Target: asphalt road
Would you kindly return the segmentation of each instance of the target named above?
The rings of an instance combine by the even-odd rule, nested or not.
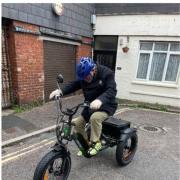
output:
[[[180,152],[179,145],[179,124],[180,126],[179,116],[176,114],[162,113],[154,111],[134,110],[130,110],[118,115],[119,117],[132,122],[132,125],[137,127],[139,140],[137,152],[132,162],[127,167],[119,167],[116,162],[115,157],[115,148],[105,150],[101,152],[96,156],[90,159],[76,156],[77,148],[73,142],[69,144],[72,160],[72,166],[69,178],[71,180],[148,180],[179,180],[180,176],[179,171],[179,156]],[[55,133],[46,133],[36,137],[32,138],[10,147],[2,148],[2,180],[32,180],[33,175],[36,165],[44,155],[48,152],[55,141]],[[143,128],[145,126],[145,131]]]

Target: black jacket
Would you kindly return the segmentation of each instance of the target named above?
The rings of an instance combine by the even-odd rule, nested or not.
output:
[[[106,111],[109,115],[113,115],[115,112],[117,108],[117,103],[115,97],[117,92],[116,87],[116,83],[114,79],[114,72],[110,69],[106,67],[101,65],[97,65],[97,73],[93,79],[91,83],[87,83],[84,81],[76,80],[69,83],[65,86],[62,89],[63,94],[65,95],[73,92],[77,90],[82,89],[84,95],[85,101],[87,101],[91,102],[96,99],[99,99],[102,103],[102,104],[101,108],[96,111]],[[91,114],[95,111],[85,108],[82,113],[83,117],[88,121]]]

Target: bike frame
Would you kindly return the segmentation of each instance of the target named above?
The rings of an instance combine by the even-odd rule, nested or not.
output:
[[[57,151],[67,151],[68,153],[68,147],[67,149],[68,143],[68,142],[74,140],[74,141],[79,149],[83,151],[85,149],[89,148],[89,147],[85,141],[84,139],[80,134],[74,133],[74,129],[75,125],[72,121],[73,119],[73,117],[77,112],[79,108],[89,107],[89,103],[87,102],[81,103],[74,107],[70,109],[68,108],[65,110],[63,110],[62,105],[62,100],[60,96],[55,96],[55,99],[57,108],[58,116],[56,124],[56,132],[57,142],[53,148]],[[69,130],[67,137],[66,134],[65,136],[63,131],[66,126],[70,129]],[[64,119],[67,115],[68,119]],[[88,155],[84,154],[84,155],[88,157]]]
[[[74,140],[74,141],[79,149],[79,150],[83,151],[83,149],[87,150],[89,147],[82,136],[79,133],[77,137],[77,135],[74,131],[75,124],[72,121],[73,117],[77,112],[80,107],[84,108],[85,107],[90,107],[88,102],[81,103],[74,107],[65,111],[62,108],[62,100],[60,96],[57,96],[55,97],[58,115],[56,126],[56,133],[58,144],[57,143],[55,144],[60,146],[55,150],[62,150],[62,146],[63,147],[68,151],[67,146],[68,146],[68,142]],[[109,137],[102,133],[101,137],[106,143],[101,150],[101,151],[108,148],[108,147],[112,147],[118,144],[119,142],[119,140],[113,139]],[[67,137],[63,137],[62,135],[63,129],[65,126],[66,124],[70,129],[70,131]],[[84,156],[88,158],[91,156],[85,152],[84,155]],[[63,119],[65,118],[63,117],[68,116],[68,120]]]

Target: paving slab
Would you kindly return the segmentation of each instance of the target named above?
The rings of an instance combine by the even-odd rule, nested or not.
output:
[[[50,101],[52,102],[47,103],[42,106],[37,107],[32,109],[32,110],[20,113],[9,113],[9,111],[6,111],[6,113],[2,113],[2,141],[6,141],[19,136],[25,135],[25,134],[52,126],[56,124],[57,114],[57,107],[55,101]],[[62,99],[64,108],[72,107],[78,104],[79,103],[83,102],[84,99],[82,95],[78,95],[69,97]],[[76,115],[75,118],[79,113],[80,115],[80,110]]]

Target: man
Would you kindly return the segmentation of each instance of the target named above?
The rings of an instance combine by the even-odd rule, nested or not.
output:
[[[100,140],[101,133],[102,129],[102,123],[109,115],[113,115],[116,111],[117,105],[115,98],[117,92],[116,88],[116,84],[114,78],[114,74],[112,70],[104,66],[95,64],[91,58],[87,57],[82,57],[77,67],[77,75],[78,79],[67,84],[62,90],[58,89],[54,91],[50,94],[50,99],[57,95],[64,95],[69,94],[77,90],[82,89],[84,95],[85,101],[90,102],[90,108],[86,108],[82,111],[81,116],[77,118],[73,121],[75,124],[75,128],[77,132],[83,135],[84,139],[88,142],[88,138],[85,132],[85,128],[86,122],[90,121],[91,125],[90,146],[88,153],[91,155],[96,155],[102,147]],[[83,154],[80,150],[78,153],[79,156]]]

